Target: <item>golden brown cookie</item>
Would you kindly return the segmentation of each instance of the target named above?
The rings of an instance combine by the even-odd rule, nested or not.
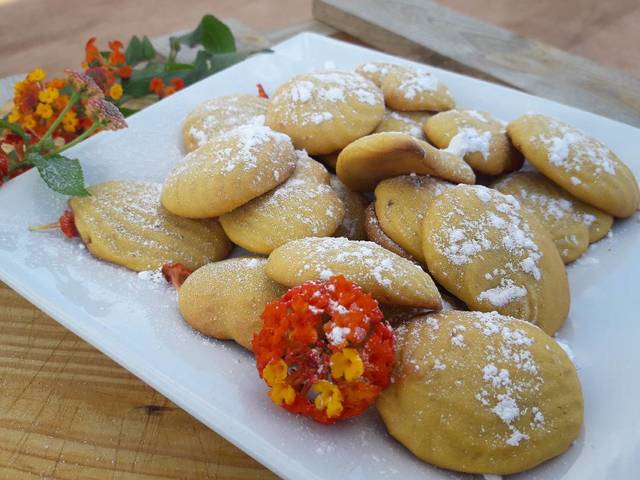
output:
[[[397,65],[383,76],[381,85],[386,105],[392,109],[402,111],[444,111],[455,107],[455,102],[448,88],[424,67],[403,66]]]
[[[436,148],[407,134],[402,133],[386,132],[366,136],[355,141],[343,149],[339,155],[336,170],[338,177],[351,189],[355,191],[365,191],[372,190],[378,182],[384,179],[400,175],[413,173],[433,176],[456,183],[465,183],[474,184],[475,176],[472,169],[462,158]]]
[[[424,259],[422,251],[422,223],[427,209],[437,195],[454,186],[453,184],[437,178],[424,175],[402,175],[381,181],[375,188],[375,210],[378,221],[385,234],[404,249],[414,258],[423,263]]]
[[[364,241],[353,241],[343,238],[324,238],[310,237],[305,239],[291,241],[275,250],[270,254],[267,265],[267,274],[276,282],[292,287],[309,280],[326,279],[339,274],[356,283],[380,302],[398,305],[421,307],[438,310],[442,307],[440,296],[430,276],[418,266],[372,242]]]
[[[276,188],[220,217],[220,222],[225,232],[234,243],[251,252],[264,254],[268,254],[275,248],[291,240],[311,236],[331,236],[341,223],[345,212],[343,204],[330,184],[330,176],[324,166],[312,159],[303,151],[297,151],[297,165],[293,175]]]
[[[421,459],[442,468],[469,473],[507,475],[527,470],[566,451],[578,435],[583,422],[584,408],[580,382],[574,365],[556,341],[534,325],[495,313],[448,311],[414,318],[397,329],[396,361],[391,385],[378,398],[377,407],[390,434]]]
[[[402,112],[391,110],[386,110],[385,114],[381,122],[373,133],[390,132],[399,132],[408,134],[421,140],[427,140],[423,131],[423,125],[433,114],[429,112]]]
[[[267,112],[266,123],[275,130],[285,133],[291,137],[296,148],[304,149],[311,155],[329,154],[338,151],[351,142],[373,131],[380,122],[384,113],[384,101],[381,91],[369,80],[353,72],[337,71],[323,71],[296,76],[281,86],[272,97]]]
[[[413,257],[398,244],[386,235],[382,229],[376,216],[374,203],[372,203],[365,209],[367,238],[373,242],[394,253],[415,263],[418,261]]]
[[[475,170],[486,175],[497,175],[519,169],[523,163],[523,157],[512,145],[506,133],[506,124],[497,119],[487,112],[481,112],[474,110],[456,110],[439,113],[428,119],[424,125],[424,131],[430,143],[440,148],[462,157]]]
[[[555,119],[537,114],[526,114],[508,124],[508,133],[515,147],[543,174],[582,201],[616,217],[628,217],[636,211],[640,203],[640,193],[637,180],[629,168],[608,148],[598,140],[571,126]]]
[[[250,351],[252,338],[262,327],[260,316],[266,304],[278,298],[286,292],[286,288],[272,281],[265,273],[266,258],[258,258],[242,257],[209,264],[198,269],[189,276],[178,291],[178,306],[185,321],[195,329],[205,335],[224,340],[231,339]]]
[[[244,126],[223,134],[190,153],[173,170],[165,181],[161,197],[162,203],[168,210],[177,215],[190,218],[203,218],[216,217],[232,210],[265,193],[285,181],[293,173],[296,163],[296,154],[289,137],[264,126]]]
[[[558,330],[567,317],[570,301],[567,275],[561,258],[550,235],[533,214],[522,208],[516,198],[482,186],[459,185],[444,192],[435,198],[425,214],[422,237],[423,253],[430,272],[438,282],[473,310],[498,312],[531,321],[550,335]]]
[[[365,228],[365,214],[366,202],[362,195],[350,190],[341,182],[337,176],[331,175],[330,184],[342,202],[344,206],[345,213],[341,223],[333,234],[337,237],[345,237],[351,240],[367,240]]]
[[[231,243],[216,220],[194,220],[181,218],[170,213],[160,204],[161,184],[135,181],[111,181],[89,187],[90,197],[73,197],[68,201],[74,216],[75,224],[82,240],[88,249],[95,257],[118,264],[135,271],[155,270],[170,262],[181,263],[190,269],[195,269],[209,262],[224,259],[231,249]]]
[[[213,138],[232,129],[245,125],[264,125],[268,101],[267,99],[254,95],[242,94],[236,94],[215,98],[203,103],[187,115],[182,126],[183,138],[185,149],[189,152],[194,150]]]
[[[592,237],[596,239],[602,238],[610,229],[613,223],[613,217],[590,206],[575,198],[542,175],[536,172],[516,172],[502,178],[492,186],[504,194],[512,195],[526,208],[534,213],[551,235],[564,262],[568,263],[576,259],[584,253],[587,249]]]

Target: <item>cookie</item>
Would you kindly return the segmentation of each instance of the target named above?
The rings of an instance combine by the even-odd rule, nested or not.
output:
[[[575,198],[542,175],[535,172],[516,172],[502,178],[492,186],[504,194],[512,195],[526,208],[534,213],[551,235],[558,250],[564,262],[568,263],[580,257],[587,249],[590,242],[598,240],[607,234],[613,223],[613,217],[590,206]]]
[[[523,163],[523,157],[512,145],[506,133],[506,124],[497,119],[488,113],[474,110],[451,110],[446,112],[442,112],[429,118],[424,125],[424,131],[429,142],[439,148],[444,149],[463,158],[475,171],[488,175],[497,175],[519,169]]]
[[[214,137],[244,125],[264,125],[268,100],[259,96],[244,94],[236,94],[215,98],[203,103],[187,115],[182,125],[183,140],[186,151],[190,152],[203,145]]]
[[[367,238],[373,242],[394,253],[415,263],[417,262],[409,253],[385,234],[380,225],[376,215],[374,203],[372,203],[365,209],[366,226]]]
[[[335,171],[338,156],[340,152],[335,152],[330,154],[320,155],[315,155],[313,158],[322,163],[327,167]]]
[[[549,117],[537,114],[526,114],[509,123],[507,131],[515,147],[544,175],[582,201],[616,217],[629,217],[639,208],[640,196],[637,180],[629,168],[608,148],[598,140],[567,124]]]
[[[372,242],[364,241],[353,241],[343,238],[309,238],[292,241],[276,249],[270,254],[267,265],[267,274],[276,282],[291,287],[298,285],[308,280],[324,280],[339,274],[356,283],[380,302],[392,304],[427,308],[437,310],[441,308],[440,296],[430,276],[418,266]]]
[[[401,111],[444,111],[454,108],[455,102],[448,88],[424,67],[403,66],[395,65],[387,74],[383,76],[381,86],[385,102],[388,108]]]
[[[337,237],[345,237],[351,240],[367,240],[365,225],[365,215],[366,201],[361,195],[348,189],[335,175],[331,175],[330,182],[333,189],[342,202],[344,207],[344,216],[340,224],[333,235]]]
[[[324,166],[312,159],[303,151],[297,151],[297,165],[293,175],[276,188],[220,217],[220,223],[232,242],[251,252],[263,254],[268,254],[275,248],[291,240],[311,236],[331,236],[342,222],[345,210],[342,202],[330,184],[330,176]]]
[[[190,153],[173,170],[165,181],[161,198],[162,204],[171,212],[177,215],[190,218],[203,218],[216,217],[231,211],[281,184],[293,173],[296,163],[296,154],[289,137],[263,126],[244,126],[223,134]]]
[[[423,125],[433,114],[429,112],[402,112],[391,110],[386,110],[385,114],[381,122],[373,133],[390,132],[397,132],[406,133],[421,140],[427,140],[423,131]]]
[[[341,71],[323,71],[296,76],[281,86],[275,93],[270,101],[265,123],[275,130],[285,133],[291,137],[296,148],[304,149],[311,155],[329,154],[340,150],[354,140],[372,132],[380,122],[384,114],[384,101],[381,91],[370,81],[356,73]]]
[[[422,251],[422,225],[425,212],[435,197],[454,185],[438,178],[422,175],[402,175],[381,181],[375,188],[375,213],[383,232],[419,262],[424,263],[424,257]]]
[[[584,417],[583,395],[575,366],[555,340],[530,323],[495,313],[448,311],[414,318],[397,329],[396,360],[391,384],[378,398],[377,407],[389,433],[419,458],[438,467],[467,473],[504,475],[525,471],[565,452],[578,436]]]
[[[205,335],[224,340],[232,339],[245,348],[251,350],[252,337],[263,327],[260,317],[266,304],[280,297],[286,292],[286,288],[272,281],[265,273],[266,258],[241,257],[208,264],[198,269],[189,276],[178,291],[178,307],[185,321],[196,330]]]
[[[216,220],[194,220],[182,218],[168,212],[160,203],[161,184],[135,181],[111,181],[89,187],[90,197],[72,197],[68,203],[74,215],[75,225],[84,244],[95,257],[120,265],[135,271],[155,270],[170,262],[183,264],[190,269],[195,269],[209,262],[223,259],[231,251],[231,244]]]
[[[425,214],[422,235],[423,254],[430,271],[438,283],[466,303],[471,310],[492,311],[531,321],[551,335],[559,329],[567,317],[570,301],[567,275],[561,258],[550,235],[533,214],[529,213],[514,197],[482,186],[460,185],[447,190],[435,198]]]
[[[359,74],[367,78],[380,88],[381,88],[383,80],[389,72],[393,69],[397,67],[397,65],[383,62],[368,62],[357,67],[355,71]]]
[[[342,150],[338,158],[336,172],[341,181],[351,189],[355,191],[370,191],[383,179],[411,173],[430,175],[456,183],[475,183],[475,175],[472,169],[462,158],[441,150],[437,149],[425,142],[403,133],[386,132],[369,135],[355,141]]]

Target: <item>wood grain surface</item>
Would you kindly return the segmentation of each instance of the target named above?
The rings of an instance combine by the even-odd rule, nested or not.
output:
[[[596,113],[640,127],[640,80],[622,72],[596,63],[540,42],[461,14],[429,0],[389,0],[382,2],[375,0],[314,0],[313,7],[314,17],[379,49],[402,55],[410,51],[411,57],[430,64],[443,65],[449,69],[463,72],[471,69],[476,76],[480,73],[489,78],[528,92]]]
[[[148,480],[155,479],[269,479],[277,477],[87,343],[39,311],[5,285],[0,282],[0,479],[15,480],[40,478],[65,480],[78,479]]]

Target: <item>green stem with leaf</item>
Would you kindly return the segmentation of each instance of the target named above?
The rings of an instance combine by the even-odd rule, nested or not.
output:
[[[74,146],[90,136],[97,130],[102,126],[99,121],[95,121],[90,128],[85,131],[77,137],[72,141],[65,144],[61,147],[50,154],[51,155],[55,155],[60,153]]]
[[[34,147],[35,150],[42,145],[46,140],[50,139],[53,133],[61,123],[64,117],[78,101],[80,99],[80,95],[77,91],[73,91],[69,100],[61,112],[60,112],[55,120],[40,140]]]

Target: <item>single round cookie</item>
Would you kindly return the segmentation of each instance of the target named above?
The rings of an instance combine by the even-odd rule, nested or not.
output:
[[[427,140],[423,131],[425,123],[433,114],[429,112],[400,112],[387,109],[381,122],[373,133],[390,132],[399,132],[408,134],[420,140]]]
[[[462,157],[474,170],[487,175],[497,175],[519,169],[523,163],[523,157],[512,145],[506,133],[506,124],[497,119],[488,113],[474,110],[451,110],[446,112],[442,112],[429,118],[424,125],[424,131],[430,143],[440,148]]]
[[[356,73],[339,71],[326,71],[299,75],[289,80],[277,90],[270,101],[265,123],[275,130],[285,133],[291,137],[296,148],[304,149],[311,155],[329,154],[338,151],[354,140],[372,132],[381,121],[384,113],[384,101],[381,91],[370,81]]]
[[[232,242],[251,252],[263,254],[269,254],[273,249],[291,240],[313,236],[330,236],[335,232],[343,219],[345,210],[342,202],[330,184],[330,176],[324,166],[312,159],[303,151],[297,151],[297,165],[293,175],[276,188],[220,217],[220,223]]]
[[[506,475],[528,470],[566,451],[577,437],[583,422],[584,408],[581,385],[574,365],[556,341],[534,325],[495,313],[448,311],[414,318],[397,329],[396,361],[391,384],[378,398],[377,407],[390,434],[421,459],[442,468],[469,473]]]
[[[267,99],[255,95],[237,94],[212,99],[200,105],[186,116],[182,128],[184,145],[187,152],[192,151],[219,135],[244,125],[264,125],[268,102]]]
[[[262,327],[260,316],[266,304],[278,298],[286,292],[286,288],[272,281],[265,273],[266,258],[241,257],[208,264],[198,269],[189,276],[178,291],[178,307],[185,321],[196,330],[208,336],[224,340],[231,339],[250,351],[252,338]]]
[[[281,184],[293,173],[296,163],[296,154],[289,137],[264,126],[244,126],[223,134],[190,153],[173,170],[165,181],[161,198],[162,203],[168,210],[177,215],[190,218],[204,218],[215,217],[231,211]]]
[[[536,172],[517,172],[506,176],[495,183],[492,187],[505,194],[512,195],[526,208],[534,213],[551,235],[558,250],[564,262],[568,263],[580,257],[587,249],[592,238],[599,239],[606,235],[613,223],[613,217],[590,206],[575,198],[542,175]]]
[[[367,238],[373,242],[394,253],[415,263],[417,263],[416,259],[388,236],[386,234],[382,229],[376,215],[374,203],[372,203],[365,209]]]
[[[383,179],[411,173],[431,175],[456,183],[475,184],[475,175],[472,169],[462,158],[436,148],[407,134],[402,133],[386,132],[366,136],[355,141],[342,150],[338,158],[336,172],[341,181],[351,189],[355,191],[370,191]]]
[[[402,111],[444,111],[454,108],[455,102],[448,88],[424,67],[402,66],[397,65],[383,76],[381,86],[387,108]]]
[[[598,140],[571,126],[552,118],[537,114],[526,114],[511,122],[507,127],[508,133],[515,147],[543,174],[582,201],[616,217],[628,217],[636,211],[640,203],[640,193],[637,180],[629,168],[608,148]]]
[[[422,235],[423,253],[430,272],[438,282],[454,295],[464,301],[471,310],[496,311],[532,322],[551,335],[559,329],[567,317],[570,301],[568,280],[564,265],[551,237],[534,215],[525,210],[514,197],[482,186],[460,185],[447,190],[435,198],[425,214]]]
[[[341,182],[337,176],[331,174],[330,183],[333,189],[344,205],[344,216],[340,224],[332,236],[339,237],[345,237],[351,240],[367,240],[365,225],[365,214],[366,202],[362,195],[351,191]]]
[[[379,223],[385,234],[421,263],[425,260],[422,251],[422,223],[427,209],[437,196],[454,185],[438,178],[422,175],[404,175],[380,181],[375,189],[375,212]]]
[[[372,242],[364,241],[352,241],[345,238],[323,238],[311,237],[292,241],[276,249],[270,254],[267,265],[267,273],[275,282],[292,287],[309,280],[324,280],[339,274],[356,283],[380,302],[398,305],[421,307],[437,310],[441,308],[441,298],[430,276],[418,266]]]
[[[68,203],[74,215],[75,225],[84,244],[95,257],[120,265],[135,271],[155,270],[170,262],[179,263],[193,270],[209,262],[221,260],[229,254],[232,246],[216,220],[190,220],[173,215],[160,204],[161,184],[135,181],[111,181],[89,187],[90,197],[72,197]]]

